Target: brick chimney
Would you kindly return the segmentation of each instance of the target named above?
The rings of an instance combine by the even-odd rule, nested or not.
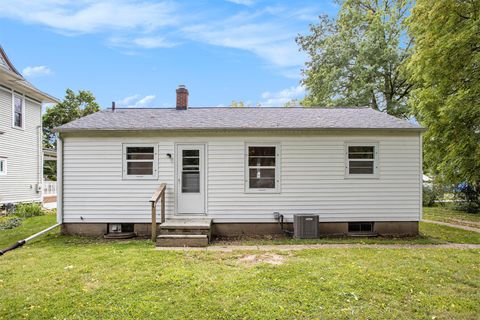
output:
[[[189,93],[188,90],[185,85],[179,85],[177,89],[176,90],[176,109],[179,110],[187,110],[188,108],[188,97]]]

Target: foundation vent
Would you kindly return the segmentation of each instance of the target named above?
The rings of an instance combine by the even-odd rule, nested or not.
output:
[[[132,238],[136,236],[136,234],[134,231],[134,224],[130,223],[114,223],[112,224],[108,224],[108,233],[104,235],[105,240],[106,239],[125,239]]]
[[[318,215],[310,214],[294,214],[294,238],[305,239],[313,239],[319,237],[319,219]]]

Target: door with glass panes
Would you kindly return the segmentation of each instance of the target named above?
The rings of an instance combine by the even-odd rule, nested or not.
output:
[[[205,214],[205,145],[201,144],[197,145],[189,144],[179,144],[177,147],[176,167],[177,191],[177,214]]]

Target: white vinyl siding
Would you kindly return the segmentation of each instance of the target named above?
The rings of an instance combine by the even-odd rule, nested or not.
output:
[[[42,172],[41,155],[39,150],[41,150],[41,105],[27,98],[23,100],[24,105],[23,108],[23,131],[12,127],[13,121],[12,91],[4,88],[0,86],[0,128],[0,132],[5,132],[0,137],[0,156],[5,157],[8,161],[8,170],[7,175],[1,177],[0,182],[0,203],[28,201],[41,201],[41,193],[37,192],[37,186],[41,181]]]
[[[160,183],[167,183],[166,198],[166,209],[167,217],[175,216],[174,185],[175,143],[206,143],[207,200],[206,205],[207,216],[213,218],[215,222],[274,222],[273,211],[282,212],[289,222],[295,213],[318,213],[321,221],[419,221],[421,205],[420,182],[421,168],[419,133],[396,133],[377,135],[362,133],[309,134],[285,133],[274,136],[270,134],[226,134],[208,136],[202,133],[182,134],[150,134],[122,136],[118,133],[112,133],[107,137],[86,137],[70,135],[64,135],[64,222],[127,222],[150,223],[150,198]],[[281,177],[279,193],[245,193],[245,146],[259,142],[281,145],[281,159],[279,171]],[[158,178],[154,180],[122,180],[122,145],[139,143],[158,145]],[[378,141],[378,165],[379,174],[377,179],[345,179],[345,143],[357,142]],[[170,159],[167,154],[174,155]]]

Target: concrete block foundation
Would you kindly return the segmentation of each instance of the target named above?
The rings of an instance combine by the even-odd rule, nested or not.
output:
[[[269,235],[282,234],[279,224],[275,223],[212,223],[212,236],[231,237],[246,235]],[[374,232],[382,236],[415,236],[419,234],[419,224],[417,221],[387,222],[374,222]],[[108,223],[65,223],[62,226],[62,234],[85,236],[93,236],[100,237],[107,233]],[[320,222],[319,230],[321,236],[348,236],[348,222]],[[134,230],[139,237],[146,238],[150,237],[151,231],[151,225],[147,223],[135,223]],[[293,231],[293,223],[285,223],[283,227],[287,230]],[[157,234],[161,234],[160,225],[157,225]]]

